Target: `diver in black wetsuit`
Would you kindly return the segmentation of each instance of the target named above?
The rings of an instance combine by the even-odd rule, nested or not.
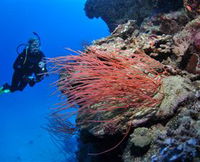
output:
[[[0,94],[3,93],[14,92],[20,90],[18,91],[22,91],[27,85],[30,85],[31,87],[35,85],[35,83],[39,82],[43,79],[47,72],[46,65],[45,57],[43,53],[40,49],[40,40],[38,35],[35,33],[33,34],[37,36],[37,38],[33,38],[29,40],[27,45],[26,45],[24,50],[18,56],[13,65],[14,71],[14,73],[12,79],[12,84],[10,85],[7,83],[3,85],[4,86],[0,88]]]

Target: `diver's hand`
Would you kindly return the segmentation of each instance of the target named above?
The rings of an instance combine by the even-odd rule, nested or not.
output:
[[[36,82],[34,77],[33,76],[29,76],[28,79],[29,81],[28,82],[31,87],[33,87],[34,86]]]
[[[26,82],[31,86],[31,87],[35,85],[36,82],[34,77],[32,76],[27,76],[29,77],[25,77]]]

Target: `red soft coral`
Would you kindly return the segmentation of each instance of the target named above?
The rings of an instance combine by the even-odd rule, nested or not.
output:
[[[137,108],[143,106],[154,106],[160,102],[160,100],[153,98],[158,91],[161,84],[161,78],[157,71],[162,68],[162,65],[142,52],[134,53],[128,50],[114,50],[110,52],[91,47],[87,51],[86,53],[80,52],[78,53],[81,55],[67,56],[55,58],[53,60],[62,78],[58,81],[59,90],[63,92],[68,98],[66,103],[62,107],[57,110],[64,110],[77,104],[80,106],[78,110],[80,114],[86,114],[84,120],[85,121],[92,121],[89,117],[87,119],[87,114],[96,113],[104,111],[113,111],[119,109]],[[102,122],[102,120],[94,120],[97,122]],[[64,106],[68,104],[70,106]]]

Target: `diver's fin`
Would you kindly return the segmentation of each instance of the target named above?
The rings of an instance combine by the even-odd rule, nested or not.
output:
[[[11,91],[9,89],[5,89],[4,92],[5,93],[10,93]]]
[[[10,89],[6,89],[2,86],[1,88],[0,86],[0,95],[4,93],[10,93]]]

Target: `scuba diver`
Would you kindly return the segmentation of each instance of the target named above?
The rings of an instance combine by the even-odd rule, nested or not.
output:
[[[33,32],[33,33],[35,37],[30,39],[27,44],[20,44],[17,48],[17,53],[19,54],[15,61],[13,65],[14,71],[12,78],[12,82],[10,86],[7,82],[1,87],[0,88],[0,94],[18,91],[23,91],[24,88],[28,85],[32,87],[37,83],[43,80],[44,76],[47,75],[47,70],[46,65],[45,56],[41,50],[40,51],[41,41],[39,36],[37,33]],[[23,46],[25,46],[25,47],[21,53],[19,53],[19,48]]]

